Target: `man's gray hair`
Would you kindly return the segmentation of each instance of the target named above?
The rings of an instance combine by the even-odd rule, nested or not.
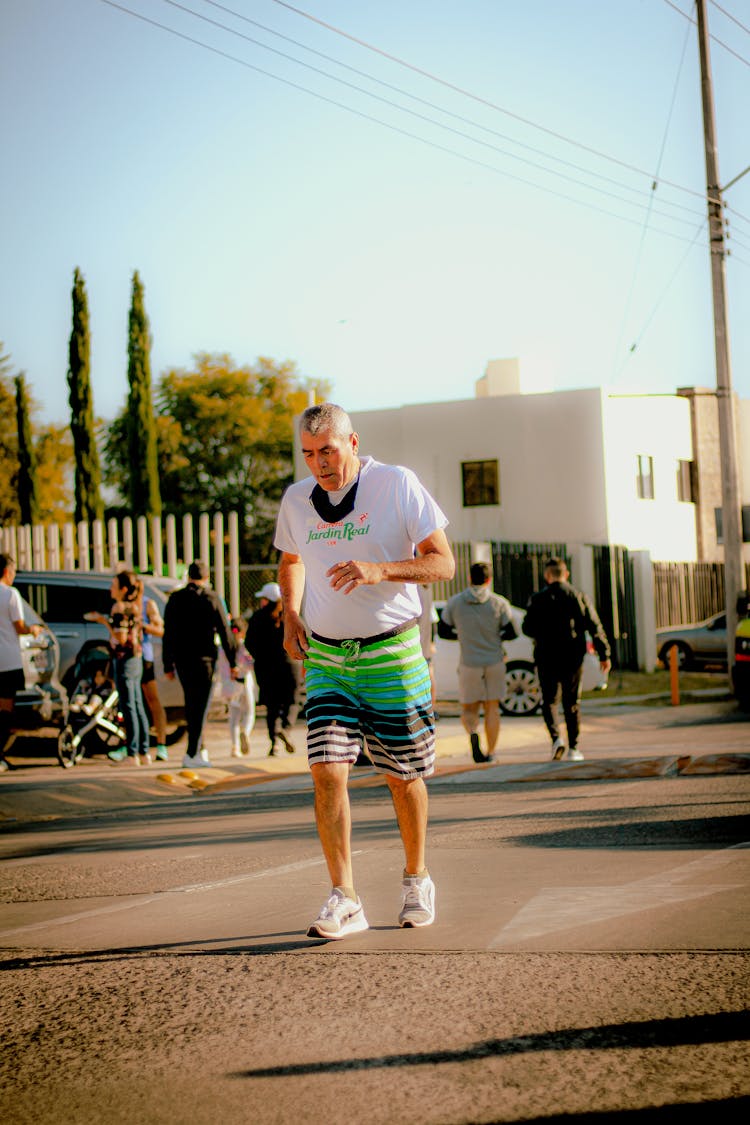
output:
[[[307,408],[300,417],[299,426],[300,433],[306,432],[313,436],[322,433],[331,432],[336,435],[345,438],[353,433],[353,426],[347,413],[338,405],[331,403],[324,403]]]

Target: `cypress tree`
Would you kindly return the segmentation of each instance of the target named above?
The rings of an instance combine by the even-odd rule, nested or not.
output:
[[[16,410],[19,466],[17,480],[17,490],[21,524],[34,524],[39,522],[40,514],[36,467],[36,456],[32,441],[32,435],[29,397],[23,372],[14,377],[16,397]]]
[[[158,471],[156,429],[152,403],[149,326],[144,303],[144,289],[136,270],[132,280],[132,296],[129,317],[128,358],[128,374],[129,392],[127,418],[128,449],[130,470],[129,479],[129,501],[133,515],[159,516],[161,512],[161,502]]]
[[[90,344],[88,307],[84,278],[76,267],[72,292],[72,329],[69,344],[69,363],[67,376],[75,463],[75,520],[89,522],[103,517],[103,505],[100,494],[101,472],[94,428],[93,400],[90,379]]]

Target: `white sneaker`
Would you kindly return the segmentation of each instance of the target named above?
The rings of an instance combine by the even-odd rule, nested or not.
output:
[[[571,747],[568,751],[567,756],[567,760],[578,761],[584,761],[584,756],[580,750],[575,747]]]
[[[399,925],[403,928],[428,926],[435,921],[435,887],[430,877],[427,875],[421,878],[415,877],[405,877],[402,882],[402,908],[399,914]]]
[[[207,751],[203,748],[195,757],[191,757],[186,753],[183,758],[182,765],[182,769],[193,769],[210,768],[211,764],[208,758]]]
[[[552,748],[552,760],[560,760],[563,756],[565,749],[565,745],[562,738],[558,737],[553,741]]]
[[[243,756],[242,751],[239,746],[232,748],[230,757],[235,758],[240,758]]]
[[[319,915],[307,930],[307,937],[320,937],[337,940],[353,933],[361,932],[369,928],[361,902],[347,897],[338,888],[334,888],[330,896],[321,909]]]

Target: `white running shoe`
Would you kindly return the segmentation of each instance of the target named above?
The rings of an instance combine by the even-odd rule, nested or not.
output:
[[[307,937],[319,937],[336,940],[353,933],[361,932],[369,928],[361,902],[347,898],[339,888],[334,888],[330,896],[321,909],[319,915],[307,930]]]
[[[191,757],[186,753],[183,758],[182,765],[182,769],[193,769],[210,768],[211,764],[208,759],[207,750],[201,749],[196,756]]]
[[[584,761],[584,756],[580,750],[576,747],[571,747],[568,751],[567,756],[567,760],[576,761]]]
[[[561,737],[557,737],[553,742],[552,747],[552,760],[560,760],[563,756],[565,749],[565,745],[563,740]]]
[[[435,919],[435,887],[430,877],[427,875],[421,878],[415,876],[404,878],[402,882],[402,908],[399,914],[399,924],[402,928],[421,927],[432,924]]]

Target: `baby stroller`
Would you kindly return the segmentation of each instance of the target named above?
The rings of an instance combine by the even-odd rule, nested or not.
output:
[[[58,758],[63,768],[70,768],[80,762],[87,753],[106,753],[125,744],[126,735],[119,703],[119,695],[112,678],[110,646],[104,643],[83,649],[78,655],[74,670],[75,687],[71,693],[67,721],[58,738]]]

